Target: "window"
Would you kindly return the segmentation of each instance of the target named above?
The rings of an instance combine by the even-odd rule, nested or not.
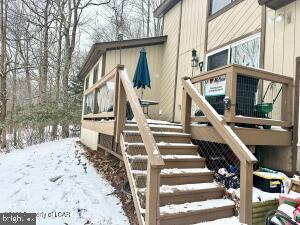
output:
[[[226,49],[208,57],[208,66],[207,70],[212,70],[217,68],[220,67],[224,66],[228,64],[228,49]]]
[[[223,48],[215,51],[207,55],[207,62],[206,66],[207,71],[221,67],[231,63],[234,64],[238,64],[251,67],[259,68],[260,46],[260,34],[257,34],[250,37],[230,45]]]
[[[94,69],[93,74],[93,84],[95,84],[97,82],[98,78],[98,70],[99,64],[97,64]]]
[[[209,14],[212,15],[214,14],[226,6],[235,1],[236,0],[210,0],[210,10]]]
[[[85,85],[85,89],[86,91],[89,87],[89,76],[86,77]]]
[[[260,38],[256,38],[249,41],[237,44],[238,45],[231,46],[231,63],[239,64],[241,65],[253,67],[259,67],[260,44]]]
[[[94,107],[94,101],[93,94],[89,94],[91,95],[87,95],[85,101],[85,114],[88,114],[93,113],[94,109],[93,111]]]

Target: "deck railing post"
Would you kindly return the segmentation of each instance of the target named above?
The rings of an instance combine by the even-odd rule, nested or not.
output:
[[[123,131],[125,126],[126,116],[126,93],[124,87],[120,78],[120,74],[116,77],[119,79],[116,79],[116,84],[118,84],[117,99],[116,110],[117,110],[115,118],[115,147],[117,147],[120,142],[120,136]]]
[[[253,164],[244,160],[242,160],[240,166],[240,222],[246,224],[251,225],[252,223],[252,207],[253,177]]]
[[[182,120],[183,132],[188,133],[190,132],[191,113],[192,100],[191,98],[185,90],[186,89],[183,89],[182,98],[182,105],[181,114]]]
[[[226,88],[225,92],[226,96],[230,99],[230,108],[224,112],[224,117],[226,121],[227,122],[232,123],[236,114],[236,102],[237,96],[236,98],[237,82],[237,73],[234,67],[234,65],[232,65],[231,68],[226,75]]]
[[[146,195],[146,212],[145,224],[148,225],[158,225],[160,224],[159,219],[160,211],[159,213],[160,203],[159,199],[160,179],[160,173],[161,169],[159,168],[153,167],[148,161],[147,170],[147,174]]]

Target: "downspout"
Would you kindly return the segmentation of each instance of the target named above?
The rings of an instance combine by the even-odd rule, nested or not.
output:
[[[206,63],[206,58],[208,43],[208,31],[209,19],[208,21],[210,6],[210,0],[205,1],[207,2],[206,16],[205,29],[205,34],[204,47],[204,51],[203,62],[204,68],[208,68],[206,66],[207,61]]]
[[[178,36],[177,50],[176,57],[175,75],[175,80],[174,95],[173,99],[174,99],[173,105],[172,118],[173,123],[175,121],[175,117],[176,99],[177,88],[178,78],[179,60],[180,42],[181,38],[181,34],[182,18],[182,10],[183,0],[181,0],[180,3],[180,12],[179,19]]]
[[[265,52],[266,34],[266,6],[264,5],[262,6],[261,19],[261,32],[260,49],[260,56],[259,67],[262,69],[264,69],[265,65]]]
[[[259,68],[264,69],[265,67],[265,53],[266,35],[266,22],[267,18],[266,11],[266,5],[263,5],[261,8],[261,31],[260,50],[260,55],[259,64]],[[258,102],[260,103],[262,102],[263,90],[263,80],[260,80],[258,86]]]
[[[294,117],[293,121],[294,121],[293,131],[292,150],[292,169],[293,173],[297,171],[298,151],[298,147],[299,123],[299,99],[300,77],[300,57],[297,57],[296,60],[296,65],[295,80],[295,84],[294,91],[295,89],[294,96]]]

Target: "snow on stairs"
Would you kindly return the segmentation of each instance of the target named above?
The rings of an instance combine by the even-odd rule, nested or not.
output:
[[[189,134],[179,132],[159,131],[153,131],[152,133],[156,142],[160,142],[177,143],[190,143],[190,141],[191,135]],[[126,131],[128,130],[124,131],[124,136],[126,136],[126,140],[129,142],[140,142],[142,141],[141,138],[139,131]]]
[[[230,200],[226,199],[213,199],[209,200],[197,202],[183,203],[185,204],[167,205],[160,208],[160,225],[186,225],[199,222],[205,221],[209,221],[233,216],[233,212],[235,207],[234,203]]]
[[[150,124],[150,128],[157,143],[160,151],[165,162],[165,168],[161,170],[160,179],[161,186],[160,189],[160,225],[189,225],[208,221],[212,222],[219,219],[232,217],[234,215],[235,205],[231,200],[223,199],[224,193],[224,188],[213,182],[213,172],[207,169],[205,163],[205,159],[199,156],[197,150],[197,146],[191,144],[191,135],[182,132],[182,127],[177,124],[159,124]],[[141,207],[145,209],[145,187],[147,176],[147,155],[139,133],[134,123],[126,124],[124,134],[124,138],[127,145],[127,156],[130,163],[131,172],[134,178]]]

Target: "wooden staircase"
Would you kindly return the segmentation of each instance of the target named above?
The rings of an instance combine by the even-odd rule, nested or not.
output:
[[[221,219],[228,218],[228,221],[237,221],[230,225],[242,223],[252,225],[252,189],[253,165],[257,160],[247,147],[224,120],[198,91],[189,78],[183,80],[182,117],[182,126],[161,121],[157,122],[146,119],[137,96],[125,69],[120,68],[115,75],[116,85],[114,115],[115,120],[114,135],[114,149],[121,149],[126,170],[131,189],[139,225],[190,225],[209,221],[213,224],[224,224]],[[235,213],[235,206],[232,201],[223,198],[224,189],[213,181],[213,172],[205,168],[205,160],[198,155],[196,146],[191,143],[191,112],[192,100],[197,105],[220,136],[231,149],[240,161],[240,190],[239,219],[233,217]],[[126,122],[126,108],[129,103],[136,122]]]
[[[165,164],[159,173],[160,181],[159,196],[158,217],[160,225],[188,225],[208,221],[213,221],[222,218],[232,217],[235,213],[235,206],[233,201],[224,198],[224,188],[213,182],[213,172],[206,168],[205,159],[199,156],[197,151],[197,147],[191,143],[191,135],[183,132],[182,127],[177,124],[155,123],[157,124],[148,124],[151,130]],[[146,192],[148,156],[136,123],[127,123],[123,132],[124,142],[124,147],[122,151],[131,187],[132,194],[135,201],[136,210],[138,210],[143,224],[145,220]]]

